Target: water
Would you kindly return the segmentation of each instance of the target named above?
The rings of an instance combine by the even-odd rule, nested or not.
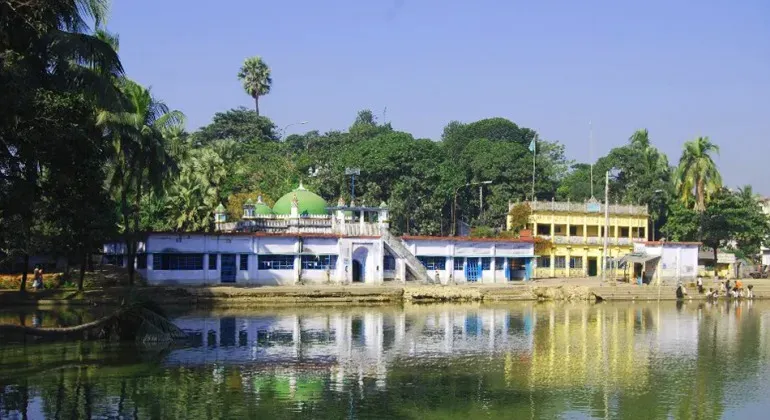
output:
[[[579,304],[451,305],[404,307],[276,309],[181,313],[174,321],[191,334],[191,341],[182,347],[142,347],[99,343],[0,343],[0,418],[210,418],[214,419],[353,418],[437,419],[604,418],[652,419],[767,418],[770,411],[770,302],[666,304]],[[25,321],[51,325],[79,321],[93,314],[25,313]],[[0,322],[14,322],[20,314],[0,312]]]

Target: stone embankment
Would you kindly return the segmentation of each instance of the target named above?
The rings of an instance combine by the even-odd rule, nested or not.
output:
[[[438,285],[397,284],[375,285],[349,285],[345,286],[323,285],[250,287],[139,287],[132,289],[124,287],[111,287],[87,290],[83,292],[60,290],[21,293],[17,291],[0,290],[0,307],[20,305],[58,306],[67,305],[117,305],[130,293],[145,296],[162,305],[233,307],[319,305],[349,305],[455,302],[557,301],[651,301],[676,299],[675,286],[640,286],[624,284],[601,284],[587,285],[576,282],[535,282],[511,284],[455,285],[446,286]],[[770,298],[770,280],[744,281],[753,285],[756,299]],[[691,286],[687,299],[705,299],[705,295],[699,295]]]

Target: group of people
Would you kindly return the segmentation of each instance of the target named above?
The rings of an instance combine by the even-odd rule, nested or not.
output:
[[[723,282],[720,282],[716,288],[709,288],[707,295],[707,298],[714,299],[721,297],[736,298],[743,298],[750,299],[754,298],[753,289],[753,285],[749,285],[744,289],[743,283],[739,278],[733,285],[729,279]],[[698,276],[697,285],[699,293],[703,294],[704,290],[702,278]]]

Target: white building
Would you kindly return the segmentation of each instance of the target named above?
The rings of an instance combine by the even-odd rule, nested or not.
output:
[[[672,242],[654,241],[654,242],[634,243],[634,252],[621,258],[620,261],[628,264],[628,269],[634,280],[646,283],[675,282],[681,281],[686,282],[695,280],[698,274],[698,252],[700,243],[694,242]]]
[[[217,233],[148,233],[138,245],[135,264],[138,274],[152,285],[205,285],[226,284],[249,285],[342,284],[357,282],[379,284],[389,280],[405,281],[416,280],[446,284],[452,282],[500,283],[531,278],[534,242],[526,239],[490,239],[459,237],[395,237],[389,233],[388,207],[383,203],[379,207],[347,206],[342,201],[335,207],[328,207],[324,200],[301,186],[278,200],[272,209],[258,198],[256,203],[246,201],[242,221],[227,223],[224,207],[218,207],[215,216]],[[113,243],[104,246],[105,262],[123,266],[127,264],[123,243]]]

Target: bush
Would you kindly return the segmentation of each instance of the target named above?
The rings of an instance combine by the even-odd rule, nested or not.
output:
[[[479,226],[471,229],[470,236],[478,238],[492,238],[496,236],[496,232],[493,228],[486,226]]]

